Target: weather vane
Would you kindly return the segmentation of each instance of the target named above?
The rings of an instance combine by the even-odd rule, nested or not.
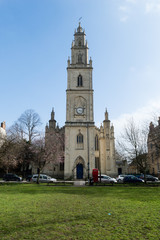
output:
[[[82,18],[81,16],[79,19],[79,22]]]

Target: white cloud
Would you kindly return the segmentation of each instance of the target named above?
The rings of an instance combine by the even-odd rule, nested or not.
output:
[[[120,20],[122,22],[126,22],[128,18],[128,16],[123,16],[125,17],[121,17]]]
[[[156,99],[154,99],[149,101],[147,105],[143,107],[136,110],[135,112],[131,113],[122,114],[121,116],[116,119],[115,119],[112,121],[115,128],[115,134],[116,138],[118,137],[123,130],[123,129],[125,125],[129,119],[133,118],[134,120],[138,125],[145,124],[147,123],[149,127],[149,124],[150,122],[156,120],[154,119],[155,115],[157,116],[157,120],[158,120],[158,116],[160,116],[160,98]]]
[[[128,19],[129,13],[130,11],[129,4],[126,3],[125,5],[121,5],[119,8],[120,14],[121,15],[120,20],[122,22],[126,22]]]
[[[138,0],[126,0],[126,2],[133,3],[135,4],[137,1]]]
[[[128,11],[128,10],[127,6],[121,6],[120,5],[119,10],[124,12]]]
[[[160,13],[160,0],[154,0],[156,1],[151,0],[153,1],[147,0],[145,2],[145,12],[148,13]]]
[[[151,14],[160,14],[160,0],[125,0],[122,5],[119,6],[120,16],[120,21],[122,22],[126,22],[132,15],[135,16],[135,15],[134,11],[138,12],[139,10],[139,8],[142,13]]]

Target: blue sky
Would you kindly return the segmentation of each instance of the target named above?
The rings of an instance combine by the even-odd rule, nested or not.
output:
[[[26,109],[33,109],[40,115],[43,125],[42,130],[50,118],[50,113],[53,106],[55,110],[56,119],[60,126],[64,126],[66,113],[67,60],[71,53],[70,49],[73,38],[74,31],[78,24],[78,19],[82,16],[81,25],[85,30],[89,48],[89,57],[92,56],[93,64],[94,110],[94,116],[95,122],[98,126],[104,119],[104,112],[107,107],[110,119],[115,124],[115,133],[120,131],[126,119],[132,116],[138,121],[150,120],[153,113],[160,115],[160,28],[160,0],[59,0],[0,0],[0,99],[1,105],[0,122],[5,121],[8,127],[11,126]]]

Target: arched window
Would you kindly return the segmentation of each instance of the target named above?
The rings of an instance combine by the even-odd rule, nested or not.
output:
[[[77,85],[78,87],[82,87],[83,85],[82,77],[83,76],[79,75],[77,81]]]
[[[64,162],[60,162],[60,171],[64,171]]]
[[[79,149],[83,149],[84,148],[83,137],[83,136],[80,132],[77,136],[77,147],[75,148]]]
[[[77,136],[77,144],[82,144],[83,142],[83,136],[80,132]]]
[[[100,164],[99,157],[95,157],[95,169],[96,167],[99,171],[100,169]]]
[[[78,54],[78,63],[82,63],[82,54]]]
[[[98,151],[99,150],[99,146],[98,135],[96,135],[95,138],[95,150]]]

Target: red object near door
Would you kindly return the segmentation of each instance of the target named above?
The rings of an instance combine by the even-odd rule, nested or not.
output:
[[[93,169],[92,172],[93,180],[94,182],[98,182],[98,169]]]

